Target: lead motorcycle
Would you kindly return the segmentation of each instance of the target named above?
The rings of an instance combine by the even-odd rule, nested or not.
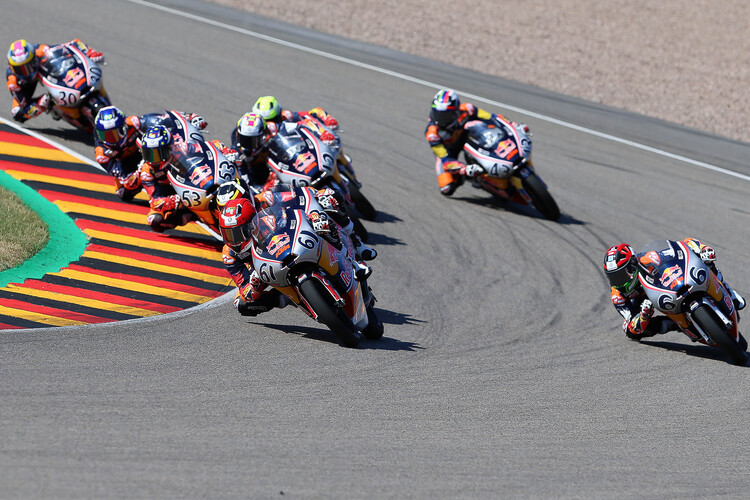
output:
[[[344,210],[354,224],[355,233],[366,243],[368,237],[368,232],[354,212],[356,208],[351,197],[350,185],[345,181],[339,169],[337,158],[339,151],[331,148],[322,141],[312,125],[282,122],[277,133],[268,141],[268,167],[276,175],[279,183],[301,187],[310,186],[317,189],[330,188],[339,193],[344,201]]]
[[[467,139],[463,148],[466,164],[476,164],[483,167],[484,173],[473,179],[474,186],[488,192],[499,199],[535,206],[544,217],[550,220],[558,220],[561,214],[557,204],[549,192],[546,185],[535,171],[531,159],[532,142],[526,132],[497,116],[489,123],[478,120],[468,122],[464,127],[467,133]]]
[[[75,127],[89,133],[93,133],[95,117],[100,109],[112,104],[104,88],[102,81],[102,70],[100,66],[89,58],[76,44],[64,44],[50,48],[40,61],[40,73],[41,81],[52,99],[53,105],[49,111],[58,118],[61,118]]]
[[[747,342],[738,330],[738,317],[729,292],[715,274],[683,241],[660,240],[649,244],[637,255],[638,264],[643,272],[639,272],[639,280],[654,307],[676,322],[687,336],[692,340],[721,349],[728,355],[734,364],[743,365],[747,362]]]
[[[167,177],[181,201],[183,207],[191,211],[216,234],[220,234],[218,223],[219,211],[214,202],[214,195],[219,186],[238,177],[238,172],[234,163],[228,160],[213,141],[206,141],[199,130],[179,112],[167,111],[167,118],[161,123],[169,129],[173,139],[170,166]]]
[[[314,231],[307,212],[324,210],[315,200],[297,196],[287,191],[274,192],[274,204],[257,213],[252,222],[252,255],[254,268],[262,281],[282,293],[311,318],[326,325],[339,339],[344,346],[357,347],[363,336],[373,340],[382,337],[384,329],[373,308],[375,299],[365,279],[361,282],[355,279],[354,250],[349,238],[345,237],[339,228],[339,239],[334,242],[323,238]]]

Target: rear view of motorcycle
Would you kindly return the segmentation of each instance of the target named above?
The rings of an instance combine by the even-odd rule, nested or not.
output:
[[[467,132],[467,140],[464,146],[464,152],[467,164],[476,164],[481,166],[484,172],[474,179],[474,186],[488,192],[497,198],[527,205],[532,204],[548,220],[558,220],[561,214],[557,204],[544,183],[535,170],[531,161],[531,141],[524,131],[509,122],[497,117],[491,124],[479,120],[468,122],[464,127]]]
[[[748,360],[746,350],[748,346],[747,342],[738,330],[738,317],[730,294],[714,272],[683,242],[667,240],[660,240],[647,245],[638,256],[638,263],[642,270],[639,274],[639,280],[654,307],[676,322],[684,333],[693,341],[719,348],[737,365],[745,365]]]
[[[104,88],[102,81],[102,70],[100,66],[89,58],[76,44],[63,44],[50,49],[40,62],[40,72],[41,82],[46,88],[54,104],[49,111],[57,118],[61,118],[75,127],[86,132],[93,132],[95,117],[100,109],[112,104]]]

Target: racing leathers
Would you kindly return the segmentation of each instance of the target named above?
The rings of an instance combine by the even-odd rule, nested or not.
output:
[[[473,177],[482,172],[482,168],[475,165],[467,165],[457,160],[466,141],[467,133],[464,127],[470,121],[479,120],[485,122],[490,122],[497,118],[508,121],[504,116],[490,113],[469,103],[461,103],[459,107],[458,120],[449,128],[440,128],[434,120],[429,120],[424,134],[436,158],[435,166],[438,184],[441,194],[448,196],[452,195],[459,186],[463,184],[465,176]],[[512,126],[520,127],[524,132],[528,132],[528,126],[511,121]]]
[[[628,293],[613,286],[611,288],[611,301],[617,311],[624,319],[622,326],[623,331],[629,339],[636,340],[673,331],[680,331],[679,326],[671,319],[665,316],[653,317],[654,307],[637,279],[636,284],[632,290]],[[716,255],[714,249],[694,238],[688,238],[683,241],[694,253],[698,255],[724,285],[730,293],[737,310],[744,308],[745,302],[743,298],[735,292],[724,282],[722,274],[715,264]]]
[[[39,72],[39,65],[41,60],[53,46],[45,44],[28,44],[29,50],[34,53],[34,63],[37,69],[31,74],[24,75],[15,72],[9,63],[6,72],[6,85],[12,97],[11,113],[15,121],[22,123],[27,120],[38,116],[42,113],[50,110],[53,104],[50,97],[47,93],[35,98],[34,95],[37,85],[41,79]],[[61,45],[75,45],[90,58],[97,62],[103,60],[103,55],[77,38]],[[59,119],[59,116],[55,115],[54,119]]]
[[[107,144],[95,136],[95,159],[107,172],[115,178],[116,195],[124,201],[130,201],[141,189],[140,165],[142,161],[142,156],[137,141],[150,126],[163,125],[170,126],[171,118],[165,113],[150,113],[139,116],[132,115],[125,118],[126,130],[125,136],[118,144]],[[205,129],[207,124],[199,114],[178,112],[199,129]]]
[[[309,200],[314,198],[324,210],[311,209],[308,213],[314,230],[323,238],[335,245],[339,244],[339,228],[345,237],[351,238],[355,249],[355,259],[370,260],[376,257],[376,252],[362,242],[353,232],[353,225],[349,219],[339,208],[341,206],[336,193],[330,189],[317,190],[310,187],[295,187],[287,185],[278,185],[272,189],[266,190],[254,196],[253,201],[258,211],[271,206],[275,201],[274,194],[281,193],[282,200],[291,200],[299,196]],[[263,282],[253,267],[252,250],[252,242],[247,242],[237,252],[225,243],[222,253],[224,265],[238,288],[234,302],[235,307],[242,316],[254,316],[277,307],[285,307],[288,303],[283,294]],[[356,260],[351,263],[355,266],[355,275],[358,280],[366,279],[372,272],[370,268],[362,262]],[[332,225],[331,220],[337,223]]]

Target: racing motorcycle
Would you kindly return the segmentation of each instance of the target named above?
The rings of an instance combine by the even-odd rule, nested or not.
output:
[[[200,131],[181,114],[173,111],[167,111],[168,119],[162,123],[169,128],[173,138],[172,153],[167,177],[181,201],[183,207],[191,211],[216,234],[220,234],[218,223],[219,212],[214,201],[214,195],[219,186],[238,177],[236,166],[225,157],[214,142],[205,140]]]
[[[747,342],[738,330],[738,317],[730,294],[714,272],[682,241],[660,240],[647,245],[638,256],[638,264],[643,272],[639,272],[639,280],[654,307],[676,322],[690,339],[723,350],[736,365],[744,365],[747,361]]]
[[[50,48],[40,62],[40,67],[39,71],[42,83],[51,97],[53,104],[49,111],[54,115],[56,119],[61,118],[75,127],[89,133],[93,133],[94,121],[99,110],[112,104],[102,84],[102,70],[98,64],[93,61],[75,44],[64,44]]]
[[[549,192],[546,185],[535,171],[531,159],[531,140],[523,130],[498,116],[489,123],[478,120],[468,122],[464,127],[467,133],[467,139],[463,148],[467,164],[477,164],[484,168],[484,173],[473,179],[474,186],[488,192],[499,199],[535,206],[544,217],[550,220],[559,220],[560,212],[557,204]]]
[[[254,267],[262,281],[285,295],[299,308],[315,320],[326,325],[339,339],[344,346],[357,347],[363,336],[373,340],[382,337],[384,328],[373,308],[375,299],[365,280],[361,281],[355,280],[354,249],[348,237],[344,237],[340,229],[337,241],[325,239],[314,231],[308,213],[323,210],[316,200],[297,196],[287,191],[274,192],[273,204],[258,212],[252,222],[252,255]]]
[[[356,208],[351,197],[350,184],[345,181],[339,169],[337,160],[338,152],[325,144],[310,123],[303,124],[284,122],[279,126],[278,132],[268,141],[268,166],[278,179],[279,183],[302,187],[309,186],[319,189],[330,188],[340,193],[345,203],[344,210],[354,223],[354,230],[361,239],[366,242],[368,238],[368,232],[354,212]]]
[[[345,154],[346,165],[337,162],[342,179],[346,183],[352,203],[362,217],[367,220],[375,220],[377,217],[377,211],[367,197],[361,192],[362,184],[357,178],[352,166],[352,158]],[[332,145],[329,146],[333,153],[335,158],[340,158],[342,145],[340,135],[323,125],[319,120],[312,116],[308,116],[303,120],[303,124],[319,136],[325,131],[329,132],[335,139]]]

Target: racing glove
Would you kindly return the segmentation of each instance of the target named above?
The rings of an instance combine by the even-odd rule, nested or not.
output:
[[[715,250],[711,246],[705,245],[701,250],[700,254],[700,258],[707,264],[715,262],[716,258]]]
[[[151,199],[149,203],[152,210],[163,213],[171,211],[181,207],[182,206],[182,202],[177,193],[169,196],[156,198]]]
[[[460,169],[460,173],[468,177],[473,178],[485,173],[484,168],[479,165],[473,164],[465,165]]]
[[[207,126],[207,122],[205,121],[203,117],[195,113],[191,113],[189,116],[189,121],[190,119],[191,124],[200,130],[205,130]]]
[[[86,54],[88,58],[97,63],[104,61],[104,55],[100,52],[92,48],[89,48]]]

